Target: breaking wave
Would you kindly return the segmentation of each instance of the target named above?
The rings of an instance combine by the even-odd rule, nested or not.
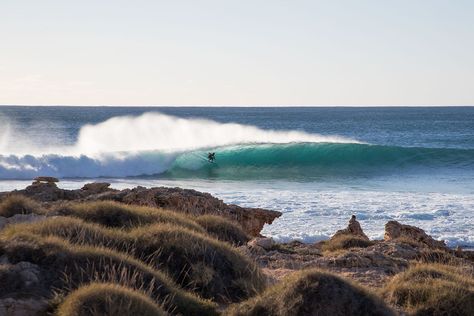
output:
[[[173,178],[186,178],[191,177],[233,179],[297,179],[327,176],[378,174],[416,168],[451,168],[474,169],[474,149],[424,148],[372,145],[337,136],[327,136],[296,131],[285,131],[265,130],[252,126],[229,123],[225,124],[207,120],[178,118],[161,114],[148,113],[137,117],[115,117],[99,124],[83,126],[80,130],[75,144],[67,146],[51,146],[14,148],[16,133],[10,129],[1,135],[0,179],[28,179],[40,175],[48,175],[63,178],[80,178],[154,176]],[[205,157],[208,151],[216,152],[216,163],[209,163]]]

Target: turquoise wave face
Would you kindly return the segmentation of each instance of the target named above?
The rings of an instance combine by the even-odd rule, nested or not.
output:
[[[184,152],[166,152],[158,151],[124,152],[104,154],[100,157],[48,155],[40,156],[0,156],[0,179],[30,179],[39,175],[48,175],[65,178],[124,177],[138,177],[142,176],[174,179],[194,178],[234,180],[265,179],[310,180],[332,177],[367,177],[381,175],[396,175],[405,172],[416,172],[428,174],[445,174],[459,172],[465,175],[474,175],[474,149],[423,148],[386,146],[350,143],[294,143],[290,144],[251,144],[231,146]],[[212,163],[207,160],[208,151],[216,152],[216,161]]]
[[[298,143],[296,144],[276,144],[244,145],[210,149],[208,150],[216,153],[216,160],[213,164],[206,160],[207,151],[200,151],[190,152],[179,155],[169,170],[164,173],[164,177],[177,178],[197,177],[210,178],[242,179],[316,178],[331,175],[338,176],[347,175],[351,176],[395,173],[405,171],[412,171],[427,172],[445,170],[469,170],[474,169],[474,149],[425,148],[386,146],[363,144],[319,143]]]

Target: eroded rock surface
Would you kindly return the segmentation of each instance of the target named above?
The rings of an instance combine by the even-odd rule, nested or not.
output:
[[[338,230],[332,238],[336,238],[342,235],[350,235],[361,238],[366,240],[370,240],[369,239],[363,231],[360,224],[357,220],[355,215],[352,215],[351,219],[349,221],[347,228],[340,230]]]
[[[246,208],[231,204],[227,204],[207,193],[187,189],[162,187],[148,188],[139,186],[133,189],[117,190],[109,188],[109,183],[94,183],[86,184],[83,188],[76,190],[69,190],[58,188],[54,182],[45,183],[41,182],[34,182],[33,184],[22,190],[10,192],[0,193],[0,199],[11,194],[21,194],[47,204],[53,204],[59,201],[84,201],[111,200],[128,204],[165,208],[179,212],[197,216],[207,214],[219,215],[234,221],[238,222],[247,233],[252,236],[260,236],[260,232],[265,224],[271,224],[274,220],[282,215],[280,212],[257,208]]]
[[[446,248],[446,245],[444,241],[439,241],[434,239],[419,228],[414,226],[406,225],[400,223],[396,221],[389,221],[385,226],[385,231],[384,240],[388,241],[392,240],[403,239],[407,241],[412,241],[416,243],[420,243],[424,244],[429,247],[436,248]]]

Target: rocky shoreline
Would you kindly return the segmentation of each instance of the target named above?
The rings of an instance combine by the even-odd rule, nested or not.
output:
[[[229,219],[238,222],[249,235],[257,237],[265,224],[270,224],[283,213],[279,212],[257,208],[247,208],[225,203],[209,194],[189,189],[161,187],[157,187],[148,189],[140,186],[130,189],[118,190],[110,188],[110,184],[97,182],[84,185],[81,189],[72,190],[62,189],[55,184],[59,179],[48,177],[39,177],[29,186],[24,189],[0,193],[0,200],[6,196],[18,194],[26,196],[42,203],[48,208],[65,201],[74,201],[78,202],[89,201],[114,201],[127,204],[163,208],[195,216],[209,214],[221,216]]]
[[[8,275],[17,275],[21,281],[14,294],[0,290],[0,315],[45,315],[45,309],[51,309],[51,303],[46,298],[38,299],[21,291],[41,282],[43,278],[41,264],[32,259],[15,259],[15,253],[9,253],[11,239],[17,232],[16,225],[30,225],[28,229],[42,231],[40,223],[44,222],[52,225],[66,215],[81,218],[81,222],[70,222],[83,227],[89,219],[69,209],[71,203],[93,203],[107,201],[127,205],[170,210],[191,219],[217,215],[233,222],[236,226],[228,231],[241,229],[249,238],[238,239],[219,236],[225,226],[217,226],[217,235],[211,234],[212,225],[203,225],[196,228],[199,233],[196,238],[201,238],[203,226],[213,237],[233,244],[238,260],[250,260],[255,263],[256,274],[250,279],[260,278],[260,271],[265,283],[253,287],[270,288],[293,282],[291,278],[316,278],[322,282],[321,276],[339,277],[368,289],[386,302],[379,303],[386,307],[372,315],[467,315],[474,310],[474,253],[460,249],[449,249],[444,242],[434,239],[419,228],[392,221],[386,222],[384,240],[369,240],[355,216],[350,219],[347,227],[336,232],[331,239],[313,244],[304,244],[297,241],[281,244],[259,234],[264,224],[271,224],[281,213],[264,209],[244,208],[234,205],[229,205],[209,194],[178,188],[149,188],[140,187],[122,190],[111,189],[109,183],[91,183],[78,190],[65,190],[57,187],[55,178],[39,178],[33,184],[22,190],[0,193],[0,204],[13,196],[24,196],[34,201],[47,211],[35,212],[18,211],[11,216],[0,217],[0,235],[3,239],[0,245],[0,281],[6,281]],[[313,315],[319,311],[298,304],[312,304],[304,292],[302,301],[296,304],[293,312],[276,310],[276,304],[265,302],[266,295],[270,299],[276,290],[263,291],[254,289],[248,293],[222,299],[202,292],[197,293],[219,304],[215,313],[225,315],[256,315],[260,314],[275,315]],[[421,269],[425,269],[422,277],[413,278],[413,286],[427,282],[426,288],[418,301],[400,294],[402,290],[397,282]],[[460,281],[444,284],[446,277],[443,273],[450,276],[462,273],[468,280],[465,284]],[[334,316],[346,313],[365,315],[365,313],[347,308],[343,311],[333,311]],[[463,293],[444,297],[426,293],[432,287],[436,293]],[[63,233],[53,232],[71,241],[72,232]],[[448,301],[449,305],[435,304],[429,300]],[[168,314],[187,314],[182,312],[168,311]],[[195,223],[184,223],[193,230]],[[26,235],[13,240],[23,242]],[[328,303],[320,312],[325,311],[332,303]],[[310,271],[308,275],[301,275],[301,271]],[[227,275],[230,283],[237,282]],[[226,230],[232,224],[225,224]],[[191,234],[186,229],[183,234]],[[453,283],[463,283],[455,287]],[[208,271],[203,267],[201,273]],[[449,269],[458,269],[454,273]]]

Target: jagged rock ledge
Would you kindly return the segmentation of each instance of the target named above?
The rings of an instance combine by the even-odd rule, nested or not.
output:
[[[280,212],[258,208],[248,208],[226,203],[210,194],[189,189],[162,187],[147,188],[139,186],[132,189],[117,190],[110,188],[110,183],[88,183],[80,189],[70,190],[58,188],[56,184],[57,179],[49,177],[41,177],[34,180],[33,184],[21,190],[0,193],[0,200],[9,195],[16,194],[21,194],[48,205],[63,201],[86,201],[111,200],[128,204],[165,208],[175,211],[197,216],[205,214],[219,215],[238,222],[247,233],[252,236],[259,236],[264,224],[271,224],[274,220],[282,215]]]

